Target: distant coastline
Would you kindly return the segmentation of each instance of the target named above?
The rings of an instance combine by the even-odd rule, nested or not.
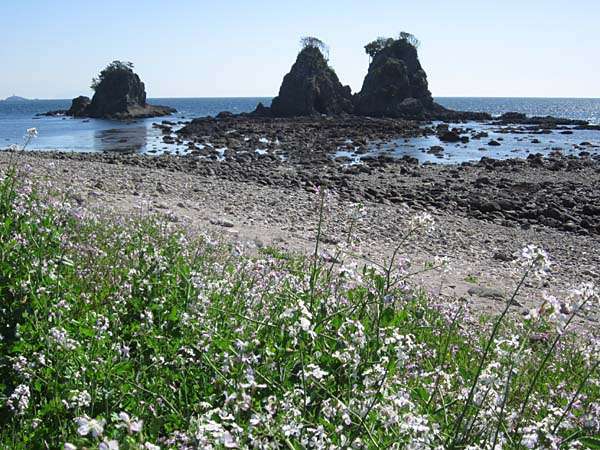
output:
[[[25,102],[38,100],[36,99],[29,99],[22,97],[14,95],[12,95],[3,100],[0,100],[0,101],[10,103]]]

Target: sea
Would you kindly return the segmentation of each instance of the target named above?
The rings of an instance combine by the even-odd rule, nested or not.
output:
[[[259,102],[269,107],[272,98],[171,98],[149,99],[149,103],[174,107],[178,112],[172,116],[139,120],[128,123],[95,119],[77,119],[66,117],[42,117],[37,114],[54,110],[69,109],[70,100],[37,100],[13,102],[0,101],[0,149],[7,148],[12,144],[23,145],[26,129],[36,127],[39,136],[27,144],[27,150],[87,152],[108,152],[112,151],[157,154],[166,152],[180,154],[187,152],[184,146],[164,143],[162,132],[151,125],[166,120],[179,124],[197,117],[213,116],[222,111],[229,111],[233,113],[249,112],[255,109]],[[464,128],[488,132],[490,140],[500,138],[502,145],[492,148],[479,141],[472,141],[466,144],[442,144],[435,136],[395,141],[373,150],[373,153],[385,152],[393,156],[411,155],[422,162],[439,163],[454,163],[477,160],[484,156],[502,159],[506,158],[525,157],[531,153],[548,153],[559,149],[568,154],[577,154],[581,149],[580,143],[589,143],[591,149],[600,149],[600,131],[578,130],[569,135],[557,134],[504,134],[491,124],[474,123],[458,124]],[[532,116],[551,116],[586,120],[594,124],[600,124],[600,99],[552,98],[508,98],[440,97],[435,100],[446,107],[454,110],[487,112],[493,115],[500,115],[506,112],[520,112]],[[433,145],[441,145],[446,149],[443,155],[432,155],[425,151]],[[530,143],[535,139],[541,142],[535,144]],[[355,156],[341,153],[337,156]]]

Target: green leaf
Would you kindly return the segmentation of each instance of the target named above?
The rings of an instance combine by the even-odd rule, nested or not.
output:
[[[579,441],[583,443],[587,448],[594,449],[600,449],[600,437],[599,437],[587,436],[589,437],[584,437],[579,439]]]

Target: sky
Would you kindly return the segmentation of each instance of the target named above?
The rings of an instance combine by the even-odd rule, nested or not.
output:
[[[330,62],[343,84],[349,84],[354,93],[360,89],[370,61],[363,48],[365,44],[379,36],[395,36],[401,31],[411,32],[421,41],[420,58],[434,96],[533,97],[600,97],[600,0],[519,0],[486,1],[380,0],[227,1],[181,0],[0,0],[0,65],[0,99],[14,94],[30,98],[72,98],[78,95],[91,95],[90,81],[101,69],[113,60],[131,61],[144,82],[149,97],[247,97],[276,95],[283,77],[294,62],[302,35],[317,36],[330,46]]]

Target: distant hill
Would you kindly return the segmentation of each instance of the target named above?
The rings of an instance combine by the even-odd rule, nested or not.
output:
[[[16,96],[12,95],[14,96],[7,97],[4,101],[7,102],[21,102],[28,101],[28,99],[22,97]]]

